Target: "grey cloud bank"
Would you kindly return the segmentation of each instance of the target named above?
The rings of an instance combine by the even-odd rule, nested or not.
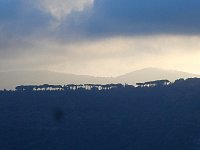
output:
[[[83,32],[91,36],[101,36],[130,35],[134,35],[143,34],[141,35],[150,34],[199,34],[200,29],[199,28],[200,22],[198,18],[200,17],[200,11],[199,7],[200,5],[200,1],[196,0],[160,0],[99,0],[95,0],[94,3],[93,9],[90,15],[91,16],[77,25],[75,23],[71,28],[75,30],[78,28],[82,28]]]

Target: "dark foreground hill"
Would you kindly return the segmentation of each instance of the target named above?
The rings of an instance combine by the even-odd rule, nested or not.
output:
[[[172,84],[163,86],[143,87],[132,87],[114,88],[110,90],[77,90],[55,91],[8,91],[0,92],[0,149],[3,150],[92,150],[200,150],[200,79],[190,79],[188,80],[179,80]]]

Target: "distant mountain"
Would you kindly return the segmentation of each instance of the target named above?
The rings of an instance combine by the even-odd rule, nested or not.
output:
[[[139,82],[150,81],[162,79],[167,79],[171,81],[175,81],[177,79],[182,78],[199,77],[200,77],[200,75],[188,73],[186,72],[171,70],[167,70],[155,68],[144,68],[146,69],[137,70],[117,77],[117,80],[123,83],[135,84],[135,83]]]
[[[82,75],[68,74],[55,72],[49,71],[10,71],[8,72],[0,72],[0,89],[5,89],[3,88],[10,89],[15,89],[13,88],[17,85],[29,85],[48,84],[62,84],[60,85],[67,84],[74,84],[97,83],[101,83],[103,84],[108,83],[111,81],[113,81],[113,78],[107,77],[97,77],[86,75]]]
[[[138,82],[150,81],[152,80],[167,79],[171,81],[173,81],[180,78],[199,77],[200,77],[200,75],[199,75],[183,72],[171,70],[165,70],[154,68],[146,68],[144,69],[138,70],[116,77],[97,77],[86,75],[79,75],[60,73],[49,71],[18,71],[0,72],[0,89],[14,89],[15,86],[20,85],[28,85],[49,84],[77,84],[92,83],[102,84],[111,83],[123,83],[134,84]]]

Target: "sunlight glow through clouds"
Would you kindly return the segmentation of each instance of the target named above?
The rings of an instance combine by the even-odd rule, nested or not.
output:
[[[89,41],[85,41],[76,43],[66,44],[54,43],[58,57],[61,59],[60,63],[48,66],[48,69],[60,72],[72,72],[78,74],[85,74],[107,76],[116,76],[122,73],[129,72],[138,69],[148,67],[156,67],[166,69],[170,68],[172,69],[186,71],[194,73],[200,73],[198,70],[200,63],[198,58],[200,58],[200,37],[196,36],[184,36],[164,35],[160,35],[160,36],[120,37]]]
[[[84,74],[99,76],[115,76],[143,68],[150,67],[154,67],[166,69],[172,69],[194,73],[200,73],[198,72],[200,64],[199,58],[200,58],[200,36],[189,36],[167,35],[156,35],[152,36],[139,36],[117,37],[98,39],[84,39],[76,41],[66,42],[61,41],[58,39],[43,39],[31,40],[30,48],[29,46],[15,48],[16,51],[11,54],[17,56],[18,53],[24,49],[29,49],[26,53],[22,53],[14,58],[8,55],[0,60],[0,70],[25,69],[30,69],[32,68],[41,69],[67,73]]]

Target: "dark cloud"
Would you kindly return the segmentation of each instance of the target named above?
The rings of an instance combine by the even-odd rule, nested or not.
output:
[[[0,0],[0,20],[1,34],[4,34],[5,38],[7,37],[9,38],[25,36],[29,35],[44,29],[48,25],[51,18],[49,15],[45,14],[40,11],[28,0]]]
[[[2,59],[6,59],[7,57],[11,57],[14,59],[17,55],[21,55],[23,53],[27,51],[32,51],[31,47],[33,43],[34,39],[34,37],[39,38],[43,36],[48,33],[47,28],[48,27],[52,17],[47,14],[43,13],[29,0],[0,0],[0,58]]]
[[[94,3],[93,11],[91,16],[78,25],[73,25],[73,29],[78,28],[82,28],[83,32],[89,35],[99,36],[114,35],[121,35],[144,34],[163,34],[167,33],[172,34],[200,34],[200,27],[200,10],[199,8],[200,4],[200,0],[96,0]]]

